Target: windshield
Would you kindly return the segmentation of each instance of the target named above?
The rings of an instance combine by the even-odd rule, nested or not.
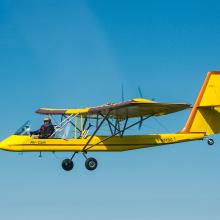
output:
[[[28,121],[24,123],[15,133],[15,135],[29,135],[30,133],[30,121]]]

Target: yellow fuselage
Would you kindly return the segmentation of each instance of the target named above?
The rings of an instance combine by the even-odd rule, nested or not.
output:
[[[10,151],[26,152],[28,151],[32,152],[37,151],[68,151],[79,152],[84,150],[89,151],[112,151],[110,152],[119,151],[124,151],[150,147],[161,145],[178,143],[183,142],[197,140],[202,140],[204,137],[204,133],[198,133],[192,134],[164,134],[142,135],[128,136],[120,137],[116,136],[106,140],[106,136],[94,136],[91,141],[85,149],[84,148],[90,137],[89,135],[86,139],[39,139],[35,139],[29,136],[25,136],[13,135],[4,140],[0,144],[0,149]],[[103,142],[99,142],[103,140]]]

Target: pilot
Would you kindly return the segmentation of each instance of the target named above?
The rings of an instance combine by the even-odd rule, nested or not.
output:
[[[44,117],[44,123],[40,128],[40,129],[36,131],[30,132],[30,134],[33,138],[37,138],[44,139],[48,138],[53,134],[55,130],[54,127],[51,122],[51,119],[46,117],[45,119]]]

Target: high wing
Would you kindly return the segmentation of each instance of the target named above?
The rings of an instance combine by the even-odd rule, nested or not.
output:
[[[91,118],[101,114],[102,115],[108,115],[108,116],[113,118],[120,119],[140,117],[151,115],[158,116],[160,116],[180,111],[191,107],[191,105],[184,103],[165,103],[155,102],[151,100],[141,98],[137,98],[125,102],[117,103],[113,103],[107,104],[100,106],[88,108],[76,109],[57,109],[45,108],[41,108],[36,111],[36,113],[50,115],[72,115],[79,114],[86,117],[91,117]]]

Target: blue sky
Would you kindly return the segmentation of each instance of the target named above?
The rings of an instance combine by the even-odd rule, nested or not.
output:
[[[141,86],[144,97],[160,101],[193,103],[203,82],[207,71],[212,70],[220,70],[219,52],[220,48],[220,28],[219,1],[159,1],[100,0],[62,1],[43,0],[35,1],[10,1],[0,0],[0,59],[1,81],[0,91],[1,105],[1,140],[11,134],[27,119],[31,119],[36,128],[41,124],[41,117],[33,113],[38,107],[79,107],[92,106],[121,100],[121,83],[125,89],[125,98],[129,99],[139,96],[137,87]],[[60,166],[61,159],[70,154],[58,154],[56,159],[53,154],[43,154],[43,158],[39,159],[36,153],[19,154],[6,152],[0,153],[0,196],[1,218],[5,220],[13,219],[22,220],[74,218],[80,220],[89,219],[124,219],[205,220],[209,219],[216,220],[220,218],[220,165],[220,138],[215,136],[216,146],[210,147],[204,142],[195,142],[121,153],[97,153],[91,154],[99,160],[99,168],[94,172],[88,172],[84,167],[84,160],[80,154],[76,158],[74,171],[69,173],[63,172]],[[183,127],[189,112],[183,112],[158,119],[171,131],[177,131]],[[153,120],[143,128],[142,132],[165,131]]]

